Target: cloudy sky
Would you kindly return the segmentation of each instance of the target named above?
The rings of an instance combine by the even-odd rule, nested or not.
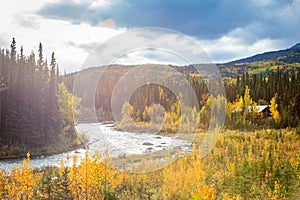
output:
[[[161,27],[176,30],[193,38],[208,54],[214,62],[224,62],[266,51],[288,48],[296,43],[300,42],[300,0],[177,0],[45,0],[33,0],[27,1],[12,0],[2,2],[0,8],[0,47],[8,48],[12,38],[15,37],[19,48],[22,44],[28,55],[32,50],[37,52],[38,43],[42,41],[45,51],[45,56],[49,58],[51,52],[55,51],[60,68],[69,72],[78,70],[91,51],[100,44],[112,37],[134,28],[149,27]],[[156,61],[146,57],[146,52],[134,52],[130,58],[137,58],[145,63]],[[156,55],[157,62],[172,62],[172,56],[163,56],[158,60]]]

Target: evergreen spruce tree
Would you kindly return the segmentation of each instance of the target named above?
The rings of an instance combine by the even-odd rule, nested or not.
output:
[[[53,52],[50,66],[52,71],[49,71],[47,61],[44,60],[42,44],[39,44],[37,63],[33,51],[30,56],[26,57],[22,46],[18,55],[16,49],[17,45],[14,37],[9,50],[0,49],[0,158],[7,157],[24,156],[28,151],[32,151],[32,155],[48,153],[66,150],[71,146],[80,144],[73,124],[69,124],[70,128],[68,130],[74,137],[64,142],[64,137],[62,123],[62,114],[58,104],[58,81],[59,77],[57,64]]]

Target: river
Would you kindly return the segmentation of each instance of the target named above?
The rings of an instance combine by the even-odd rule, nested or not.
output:
[[[89,139],[88,147],[89,149],[89,153],[91,154],[96,151],[101,152],[108,150],[109,154],[113,157],[117,157],[126,155],[141,154],[148,154],[154,152],[160,151],[169,150],[176,148],[180,149],[181,153],[187,151],[191,149],[191,142],[179,138],[173,137],[163,136],[154,134],[146,133],[139,133],[123,132],[115,130],[113,124],[91,123],[84,124],[79,124],[76,126],[77,130],[85,134]],[[59,166],[61,160],[65,161],[66,165],[70,166],[72,163],[72,157],[76,154],[80,157],[84,156],[86,149],[78,149],[73,151],[68,152],[70,156],[70,160],[68,162],[66,159],[67,152],[65,153],[57,154],[49,156],[42,156],[31,159],[30,166],[39,168],[45,166]],[[0,168],[6,171],[10,171],[12,167],[22,165],[22,159],[9,159],[5,160],[0,160]]]

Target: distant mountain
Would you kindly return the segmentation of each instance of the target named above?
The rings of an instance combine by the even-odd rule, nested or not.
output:
[[[296,63],[296,62],[300,63],[300,43],[297,43],[297,44],[288,49],[275,51],[267,52],[260,54],[255,55],[250,57],[237,60],[226,63],[226,65],[241,64],[246,63],[250,63],[264,61],[278,61],[286,63]]]
[[[273,51],[255,55],[250,57],[237,60],[226,63],[220,64],[216,64],[219,71],[223,77],[234,77],[241,76],[244,72],[248,72],[250,74],[261,73],[265,76],[272,72],[273,70],[277,70],[278,67],[284,71],[295,67],[300,68],[300,42],[290,48],[283,50]],[[75,76],[79,73],[81,74],[86,72],[91,75],[97,75],[103,68],[99,67],[95,67],[82,71],[70,74],[63,78],[67,80],[65,82],[71,81],[73,83]],[[182,66],[168,65],[174,68],[178,71],[184,74],[191,73],[199,73],[192,65]],[[122,72],[125,68],[129,69],[137,65],[114,65],[114,71]],[[66,84],[69,90],[72,91],[72,84]],[[142,64],[145,68],[156,64]]]

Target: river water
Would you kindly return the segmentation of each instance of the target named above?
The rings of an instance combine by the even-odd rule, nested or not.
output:
[[[170,150],[176,148],[180,149],[181,153],[187,151],[191,149],[191,142],[179,138],[173,137],[163,136],[154,134],[146,133],[139,133],[123,132],[115,130],[112,124],[90,123],[85,124],[78,124],[76,128],[79,131],[84,133],[89,139],[88,147],[90,155],[91,154],[96,151],[100,153],[108,150],[109,154],[113,157],[136,154],[148,154],[152,152],[160,151],[165,150]],[[66,164],[70,166],[72,161],[72,157],[76,154],[80,157],[84,156],[86,149],[77,149],[69,152],[47,156],[42,156],[35,158],[31,159],[30,166],[39,168],[45,166],[59,166],[61,160],[64,160]],[[12,167],[22,165],[22,159],[9,159],[5,160],[0,160],[0,168],[5,170],[10,171]],[[69,161],[66,160],[67,153],[71,156]]]

